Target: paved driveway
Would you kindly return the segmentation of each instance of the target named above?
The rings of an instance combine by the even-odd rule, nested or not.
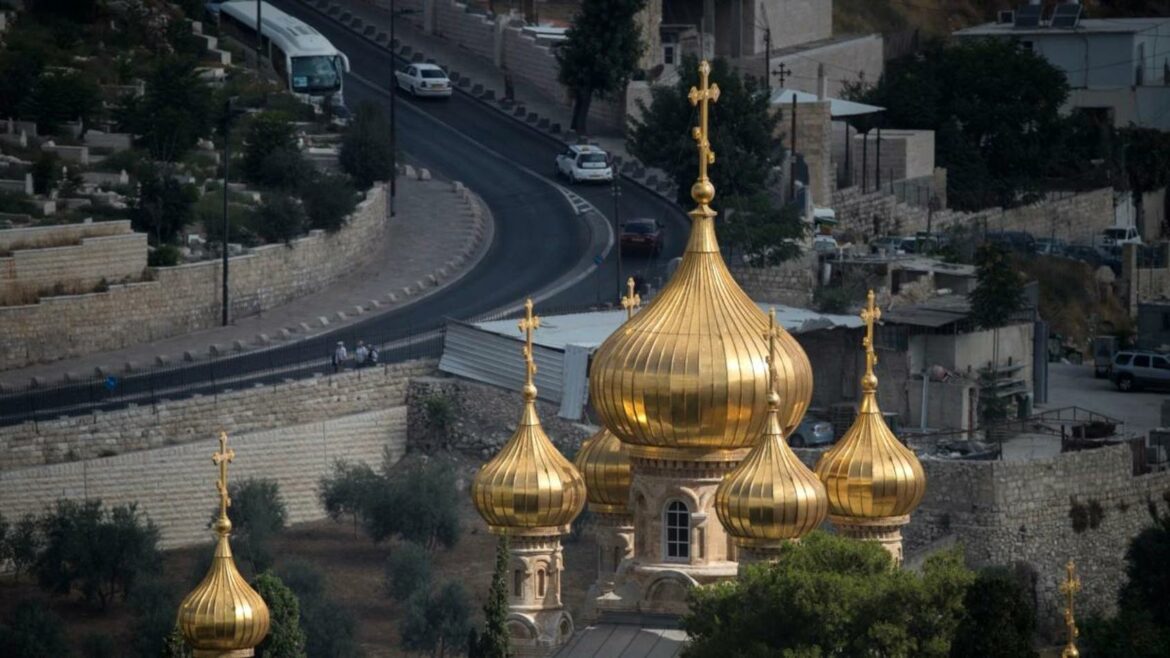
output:
[[[1151,429],[1163,424],[1160,420],[1163,402],[1170,399],[1166,392],[1155,392],[1143,391],[1123,394],[1107,379],[1094,379],[1092,365],[1082,365],[1049,363],[1049,401],[1040,410],[1053,409],[1070,406],[1077,406],[1125,421],[1127,430],[1145,435]]]

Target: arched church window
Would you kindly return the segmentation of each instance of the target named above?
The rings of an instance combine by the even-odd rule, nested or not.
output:
[[[538,588],[537,595],[540,597],[544,597],[546,592],[546,574],[545,570],[541,569],[537,571]]]
[[[666,559],[685,560],[690,559],[690,515],[688,506],[681,501],[675,500],[669,503],[665,511],[665,516],[664,520]]]
[[[515,569],[513,577],[513,586],[514,596],[521,597],[523,593],[523,587],[524,571],[521,569]]]

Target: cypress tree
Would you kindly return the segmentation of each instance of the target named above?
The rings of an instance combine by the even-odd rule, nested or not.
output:
[[[509,561],[508,541],[506,536],[502,536],[498,542],[496,560],[489,597],[484,607],[485,623],[483,632],[479,639],[479,648],[478,655],[484,658],[507,658],[511,655],[510,638],[507,626],[508,604],[508,595],[506,583]]]

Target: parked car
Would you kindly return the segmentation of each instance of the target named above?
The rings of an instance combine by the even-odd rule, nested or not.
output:
[[[1148,351],[1121,351],[1116,354],[1111,367],[1110,378],[1119,390],[1127,392],[1143,387],[1156,388],[1170,388],[1170,356]]]
[[[1095,269],[1106,266],[1112,269],[1114,273],[1119,275],[1121,271],[1121,263],[1120,259],[1098,248],[1082,245],[1070,245],[1065,250],[1064,257],[1081,261],[1086,263]]]
[[[452,85],[445,71],[440,67],[434,64],[424,63],[412,63],[395,72],[395,83],[398,88],[408,92],[413,96],[442,97],[449,98],[452,94]]]
[[[896,236],[885,236],[875,239],[869,243],[871,253],[878,254],[885,252],[894,255],[907,253],[906,248],[908,239],[912,242],[913,238],[908,238]]]
[[[598,182],[613,182],[614,174],[608,154],[604,150],[592,145],[571,145],[564,151],[556,156],[554,170],[555,176],[563,176],[573,183],[585,181]]]
[[[806,415],[800,424],[793,432],[789,440],[790,445],[794,447],[811,447],[829,445],[835,441],[834,430],[831,423]]]
[[[663,244],[662,223],[654,219],[640,218],[627,221],[622,225],[620,235],[620,247],[623,253],[631,251],[641,251],[657,257],[661,252]]]
[[[821,253],[828,253],[837,251],[839,247],[837,240],[831,235],[818,234],[813,237],[812,244],[813,251]]]
[[[990,232],[986,234],[985,241],[989,243],[993,243],[1001,245],[1012,251],[1027,254],[1032,254],[1037,252],[1037,241],[1031,234],[1021,231],[1002,231],[1000,232]]]
[[[1103,247],[1119,247],[1125,244],[1143,244],[1142,238],[1135,227],[1109,227],[1104,230],[1098,239],[1098,244]]]
[[[1036,253],[1042,255],[1059,256],[1064,254],[1068,246],[1066,242],[1058,239],[1043,238],[1036,240]]]

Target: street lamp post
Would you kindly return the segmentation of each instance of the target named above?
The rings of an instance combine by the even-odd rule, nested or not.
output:
[[[396,104],[397,106],[398,87],[396,75],[393,76],[394,84],[391,95],[390,110],[390,125],[392,156],[392,168],[390,184],[390,216],[395,217],[397,163]],[[398,48],[395,35],[395,26],[397,13],[395,0],[390,0],[390,45],[392,53],[391,63],[393,67],[397,67],[396,59]]]
[[[614,224],[614,232],[617,239],[617,265],[616,276],[618,295],[620,299],[623,289],[623,270],[621,240],[620,203],[621,191],[620,178],[615,175],[612,184],[613,210]]]
[[[262,60],[263,39],[262,32],[262,23],[261,19],[262,15],[262,0],[257,0],[256,5],[256,22],[257,42],[256,46],[257,60],[257,67],[259,70]]]
[[[230,227],[228,205],[229,192],[230,138],[230,126],[234,112],[235,104],[235,97],[225,100],[223,135],[224,142],[223,155],[223,204],[222,208],[223,216],[222,255],[222,325],[227,326],[230,320],[229,315],[229,251],[228,247]]]

